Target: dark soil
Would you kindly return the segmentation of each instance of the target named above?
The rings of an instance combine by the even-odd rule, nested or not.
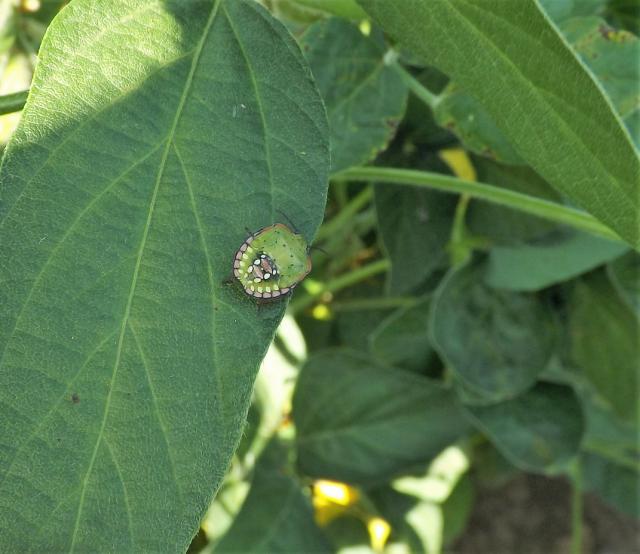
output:
[[[560,478],[553,479],[529,475],[520,475],[498,488],[480,490],[465,533],[446,551],[451,554],[569,554],[571,541],[571,511],[570,506],[571,490],[567,481]],[[614,509],[595,496],[587,494],[584,498],[583,554],[640,554],[640,522]]]

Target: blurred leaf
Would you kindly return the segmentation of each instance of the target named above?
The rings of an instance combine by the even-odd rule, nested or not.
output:
[[[475,496],[475,491],[473,482],[468,473],[462,476],[449,496],[442,505],[443,527],[443,536],[442,541],[444,546],[449,545],[461,535],[466,527],[474,504]]]
[[[637,145],[640,149],[640,135],[635,127],[635,120],[640,112],[640,97],[638,86],[640,79],[640,40],[628,31],[612,29],[603,19],[596,17],[582,17],[569,19],[561,24],[560,29],[570,43],[599,81],[616,109],[627,125]]]
[[[559,23],[569,18],[579,16],[591,16],[602,12],[607,3],[607,0],[538,0],[539,4],[554,22]]]
[[[392,294],[403,294],[413,291],[422,284],[437,270],[448,265],[448,254],[446,249],[450,236],[453,217],[457,202],[456,196],[406,186],[390,185],[378,185],[375,189],[375,201],[378,218],[379,231],[392,264],[389,280],[389,289]]]
[[[76,1],[68,5],[54,20],[43,43],[33,87],[19,127],[6,150],[1,170],[0,229],[0,347],[2,351],[0,378],[0,550],[16,552],[107,551],[112,552],[185,551],[222,479],[242,434],[256,371],[286,306],[284,301],[257,312],[255,303],[235,287],[225,286],[235,252],[246,236],[245,225],[255,230],[276,220],[278,208],[292,214],[310,241],[323,215],[328,171],[328,134],[323,106],[298,46],[286,30],[255,2],[242,0],[158,2],[154,0]]]
[[[564,469],[577,453],[582,439],[584,428],[582,409],[576,395],[570,387],[539,382],[533,389],[514,399],[490,406],[467,406],[471,419],[490,439],[499,451],[516,466],[529,471],[548,473]]]
[[[571,279],[619,256],[630,249],[627,244],[609,240],[585,233],[564,229],[559,230],[517,246],[497,246],[491,249],[485,279],[487,284],[496,288],[520,291],[535,291]]]
[[[638,462],[635,470],[627,466],[621,465],[605,457],[590,453],[582,455],[581,460],[582,478],[585,489],[596,493],[609,503],[618,509],[636,518],[640,518],[640,497],[637,493],[640,474],[637,468]]]
[[[250,491],[241,509],[229,530],[213,549],[214,553],[290,553],[294,552],[327,553],[333,550],[324,534],[315,524],[309,499],[302,493],[300,484],[286,473],[286,451],[283,446],[274,441],[266,449],[257,463]]]
[[[406,308],[402,308],[397,310],[383,321],[370,336],[370,345],[371,351],[375,358],[384,364],[392,365],[417,372],[424,370],[435,353],[429,342],[428,325],[430,297],[428,296],[418,301],[416,305]]]
[[[545,234],[558,226],[553,222],[518,212],[514,210],[485,202],[472,201],[469,206],[466,219],[467,228],[475,235],[479,235],[499,244],[517,244],[524,240]],[[479,182],[489,183],[534,196],[553,201],[561,201],[560,195],[532,170],[527,167],[503,165],[481,157],[476,157],[473,161],[477,171]]]
[[[331,160],[334,173],[352,166],[362,164],[374,158],[390,141],[404,112],[407,96],[407,89],[399,73],[385,61],[385,45],[380,33],[374,32],[371,37],[364,36],[357,26],[341,19],[332,18],[312,24],[302,38],[302,45],[327,108],[331,137]]]
[[[612,21],[615,26],[629,30],[637,35],[640,31],[640,3],[636,0],[608,0],[605,14],[608,20]]]
[[[382,309],[371,309],[337,312],[335,321],[337,336],[334,345],[346,346],[356,350],[368,351],[370,343],[370,336],[384,320],[393,313],[393,309],[386,308]],[[381,297],[383,293],[383,282],[379,279],[362,283],[357,287],[345,291],[339,296],[340,300],[372,299]]]
[[[640,246],[640,205],[635,201],[640,195],[640,159],[620,120],[602,91],[534,1],[498,2],[491,0],[433,2],[426,0],[409,0],[399,10],[396,3],[383,0],[359,0],[360,4],[386,32],[449,75],[451,79],[478,99],[521,157],[548,182],[613,229],[632,245]]]
[[[640,367],[639,348],[640,331],[638,320],[631,308],[619,296],[603,272],[598,272],[580,280],[576,285],[571,300],[570,309],[571,359],[584,373],[593,384],[599,395],[608,401],[612,409],[622,418],[632,420],[638,418],[638,391]]]
[[[16,34],[16,8],[11,1],[3,0],[0,3],[0,58],[10,49],[14,42]],[[3,64],[0,64],[0,73]]]
[[[409,372],[383,366],[356,351],[338,349],[319,353],[311,357],[301,372],[293,398],[293,416],[297,431],[298,463],[301,471],[307,475],[349,482],[370,484],[382,481],[416,464],[426,462],[443,448],[466,432],[467,426],[455,401],[453,393],[432,381]]]
[[[608,267],[608,275],[614,286],[620,295],[632,308],[640,319],[640,255],[636,252],[629,252],[611,263]]]
[[[509,164],[524,165],[525,163],[485,109],[480,102],[455,83],[450,83],[439,96],[434,112],[435,117],[438,124],[454,133],[463,142],[466,147],[472,151],[497,161]]]
[[[456,377],[480,399],[495,402],[513,397],[530,387],[547,364],[553,350],[553,327],[549,311],[534,295],[493,289],[483,283],[486,262],[477,259],[466,265],[451,271],[440,286],[432,302],[430,331],[433,345]]]

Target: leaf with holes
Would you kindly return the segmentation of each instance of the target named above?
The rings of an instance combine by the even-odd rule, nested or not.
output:
[[[294,214],[301,233],[310,242],[323,215],[328,171],[328,131],[323,106],[301,52],[287,31],[256,3],[243,0],[115,0],[107,3],[77,0],[66,6],[48,31],[22,122],[5,153],[0,179],[0,551],[96,551],[125,552],[185,550],[225,472],[242,432],[256,371],[286,304],[277,303],[257,312],[254,302],[235,286],[222,283],[231,276],[235,251],[246,237],[245,226],[255,229],[274,224],[279,210]]]

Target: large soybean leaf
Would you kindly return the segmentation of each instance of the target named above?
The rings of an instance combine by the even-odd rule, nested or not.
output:
[[[624,243],[598,237],[585,233],[563,229],[516,246],[496,246],[490,252],[485,280],[490,286],[510,290],[535,291],[575,277],[622,255],[629,247]]]
[[[354,165],[366,163],[386,147],[397,127],[404,111],[408,92],[402,76],[385,59],[385,43],[379,30],[369,37],[364,35],[357,26],[341,19],[332,18],[312,24],[303,36],[302,45],[319,88],[327,107],[331,136],[331,156],[332,172],[337,172]]]
[[[291,214],[310,241],[322,217],[328,171],[328,130],[321,101],[296,42],[263,8],[249,1],[76,0],[61,12],[48,32],[23,120],[5,154],[0,181],[0,551],[176,552],[186,548],[224,474],[242,431],[256,371],[284,309],[283,302],[259,311],[248,297],[223,281],[229,277],[234,252],[245,237],[244,226],[256,229],[275,221],[278,209]]]
[[[546,367],[553,351],[553,324],[548,308],[532,294],[492,289],[482,282],[486,266],[483,260],[477,259],[466,265],[451,271],[439,288],[432,300],[430,330],[432,343],[459,382],[467,400],[481,402],[496,402],[511,398],[532,386],[538,376]]]
[[[472,420],[481,430],[487,434],[496,447],[503,455],[517,466],[530,471],[551,472],[566,469],[567,463],[578,453],[584,430],[584,423],[582,411],[578,398],[570,387],[545,383],[539,383],[532,389],[520,396],[508,401],[490,406],[466,407]]]
[[[446,2],[430,0],[408,0],[402,3],[383,0],[358,0],[383,28],[403,44],[440,69],[476,97],[516,149],[518,154],[552,185],[612,228],[633,246],[640,246],[639,198],[640,194],[640,161],[629,136],[607,97],[534,0],[507,2],[496,0],[453,0]]]
[[[569,327],[571,342],[570,353],[572,362],[583,371],[601,397],[605,399],[618,416],[629,421],[637,421],[639,414],[638,386],[640,382],[640,324],[637,316],[632,307],[620,297],[616,289],[611,284],[603,271],[589,275],[578,282],[572,295],[569,310]]]
[[[326,350],[311,357],[301,372],[293,398],[293,417],[297,431],[298,463],[302,472],[308,475],[365,484],[380,483],[401,471],[427,461],[467,431],[468,427],[451,391],[429,380],[409,372],[380,365],[376,361],[353,350]]]
[[[286,472],[286,450],[276,442],[271,442],[257,463],[249,493],[241,509],[229,530],[215,546],[212,551],[216,553],[291,553],[295,552],[318,553],[327,553],[333,551],[328,540],[314,522],[312,508],[308,498],[303,495],[301,484]]]

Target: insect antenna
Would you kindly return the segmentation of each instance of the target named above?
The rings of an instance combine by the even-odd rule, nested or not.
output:
[[[298,228],[289,217],[286,213],[279,209],[275,210],[284,217],[290,225],[293,230],[298,234],[299,234],[299,230]]]
[[[326,255],[327,256],[329,256],[329,254],[327,251],[320,247],[318,246],[312,245],[310,246],[309,247],[309,251],[319,251]]]

